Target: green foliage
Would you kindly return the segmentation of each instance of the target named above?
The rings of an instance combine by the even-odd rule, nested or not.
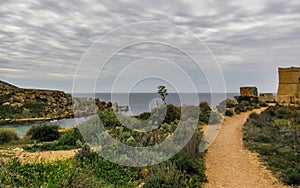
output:
[[[0,160],[0,183],[1,187],[136,187],[138,175],[136,169],[119,166],[104,159],[97,154],[91,151],[89,147],[82,145],[82,150],[79,151],[74,158],[65,160],[51,162],[41,161],[33,163],[20,163],[17,158],[8,161]]]
[[[207,102],[202,102],[199,104],[200,110],[199,121],[200,121],[207,124],[216,124],[220,122],[221,120],[221,115],[216,112],[212,111],[212,110]]]
[[[35,126],[31,126],[26,135],[31,136],[31,139],[42,141],[50,141],[57,140],[60,136],[60,134],[58,130],[59,128],[59,126],[53,125],[39,125]]]
[[[225,112],[225,116],[229,116],[230,117],[234,115],[234,112],[231,110],[226,110]]]
[[[284,183],[291,185],[300,185],[299,176],[300,178],[300,126],[299,121],[300,107],[276,106],[273,107],[270,107],[259,115],[255,113],[251,114],[244,127],[244,139],[248,148],[257,152],[260,154],[262,159],[268,164],[270,169],[280,176]]]
[[[153,167],[150,167],[148,177],[147,175],[144,187],[202,187],[202,184],[207,181],[205,173],[204,153],[199,153],[198,148],[199,150],[199,145],[203,134],[199,125],[188,143],[181,151],[168,161]]]
[[[220,123],[220,122],[222,118],[220,114],[216,112],[212,111],[210,115],[209,124],[213,124],[212,125]]]
[[[160,85],[159,85],[157,89],[158,89],[157,93],[161,96],[161,98],[166,105],[166,100],[165,102],[166,97],[168,94],[166,86]]]
[[[61,133],[61,135],[58,140],[53,141],[55,142],[46,143],[42,143],[36,144],[29,146],[24,146],[23,149],[30,152],[35,152],[57,150],[68,150],[77,148],[80,146],[76,143],[79,142],[77,141],[84,142],[81,134],[78,128],[76,127],[68,131]]]
[[[77,145],[76,142],[79,141],[83,142],[83,138],[78,128],[76,127],[68,131],[62,133],[59,139],[58,140],[57,144],[60,145],[76,146]]]
[[[22,111],[22,108],[9,106],[4,106],[0,105],[0,119],[4,119],[8,118],[12,119],[14,118],[18,118],[18,116],[17,115],[22,113],[23,109]]]
[[[29,152],[33,152],[50,151],[65,150],[69,150],[73,149],[78,148],[78,146],[62,145],[58,145],[57,142],[53,142],[49,143],[35,144],[28,146],[23,146],[23,149]]]
[[[16,140],[20,139],[19,138],[15,130],[14,129],[4,128],[5,129],[0,129],[0,144],[6,143]]]
[[[209,123],[210,115],[211,115],[211,111],[212,111],[208,103],[206,102],[202,102],[199,104],[200,110],[199,121],[203,122],[207,124]]]
[[[170,104],[168,104],[167,107],[167,111],[166,116],[163,122],[164,123],[170,123],[175,121],[176,120],[180,120],[181,114],[181,109],[178,107],[174,105]]]
[[[1,172],[0,173],[0,183],[1,187],[109,187],[109,184],[104,183],[101,179],[97,179],[93,173],[94,169],[89,165],[79,167],[78,161],[72,159],[52,162],[47,162],[43,161],[34,163],[20,163],[18,159],[15,158],[9,161],[5,161],[1,160],[0,165]]]
[[[89,143],[94,139],[92,135],[98,131],[97,127],[93,127],[93,120],[91,119],[73,130],[61,133],[61,136],[56,140],[51,142],[34,144],[33,146],[28,146],[27,150],[36,151],[51,150],[71,148],[80,146],[81,148],[74,158],[66,160],[53,162],[40,162],[33,164],[21,164],[17,162],[5,165],[0,167],[0,180],[1,185],[9,185],[13,187],[135,187],[142,181],[146,183],[144,187],[201,187],[202,183],[206,181],[205,175],[204,154],[199,154],[198,150],[202,135],[200,123],[187,145],[176,155],[171,159],[154,167],[149,167],[147,173],[141,174],[141,169],[135,168],[122,167],[103,158],[91,150],[88,145],[82,143],[81,131],[91,135]],[[162,142],[166,138],[172,134],[177,127],[179,117],[181,108],[168,104],[169,108],[168,123],[165,122],[158,126],[155,130],[144,133],[129,129],[121,125],[121,124],[112,111],[106,110],[99,112],[99,116],[110,135],[116,139],[128,145],[139,146],[147,146]],[[124,117],[120,117],[121,122],[126,122],[134,127],[142,126],[138,121]],[[151,120],[145,122],[150,125],[156,124]],[[190,126],[189,120],[184,126]],[[29,130],[30,135],[35,131]],[[110,149],[104,147],[103,150]]]
[[[107,183],[119,187],[127,185],[127,187],[131,185],[132,186],[134,186],[134,180],[138,179],[138,174],[136,170],[133,168],[119,166],[119,165],[111,162],[101,157],[101,156],[94,152],[92,152],[89,146],[85,144],[82,144],[82,148],[75,156],[76,161],[79,161],[80,165],[86,166],[85,165],[89,164],[93,167],[95,176],[100,179],[101,179]]]
[[[166,112],[165,117],[162,117],[160,116],[164,114],[162,110],[163,108],[162,109],[158,108],[154,109],[153,112],[158,118],[156,119],[164,118],[163,123],[170,123],[175,121],[176,120],[180,120],[181,114],[181,108],[171,104],[167,104],[166,107]],[[141,114],[136,116],[135,117],[140,120],[148,120],[150,118],[151,114],[150,112],[145,112]],[[151,119],[154,120],[155,122],[155,119]]]
[[[135,116],[134,117],[140,120],[146,120],[150,118],[151,114],[150,112],[144,112],[140,114]]]
[[[147,178],[143,187],[146,188],[154,188],[152,187],[159,188],[170,187],[177,188],[186,187],[187,185],[187,180],[185,174],[181,171],[177,169],[176,165],[170,163],[168,164],[162,164],[155,167],[151,169],[150,174],[151,175]]]

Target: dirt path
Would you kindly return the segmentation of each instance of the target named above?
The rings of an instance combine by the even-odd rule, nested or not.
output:
[[[280,188],[285,187],[274,177],[270,171],[266,169],[264,165],[261,164],[256,153],[252,153],[245,148],[243,142],[243,125],[251,112],[247,112],[231,117],[226,117],[224,121],[221,129],[216,139],[208,149],[208,152],[206,158],[206,165],[207,169],[206,174],[208,178],[208,182],[205,186],[205,188],[238,187],[252,187],[271,187]],[[258,113],[262,112],[264,109],[253,110]]]

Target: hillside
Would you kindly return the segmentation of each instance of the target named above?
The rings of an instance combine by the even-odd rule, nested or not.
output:
[[[15,86],[6,82],[0,80],[0,88],[5,89],[16,89],[19,88]]]
[[[22,121],[38,119],[43,120],[66,118],[72,117],[73,113],[71,109],[72,103],[72,96],[62,91],[52,90],[28,89],[19,88],[8,83],[0,81],[0,123],[5,123],[13,121]]]
[[[66,93],[62,91],[56,90],[30,89],[19,88],[8,83],[0,81],[0,124],[3,124],[13,122],[39,121],[44,120],[51,120],[56,119],[69,118],[74,117],[74,113],[76,116],[86,116],[94,113],[95,109],[90,107],[94,102],[98,109],[108,109],[112,108],[111,102],[106,103],[105,101],[101,101],[98,99],[95,100],[90,98],[73,98],[71,94]],[[73,112],[72,105],[74,104],[75,109],[76,107],[75,112]]]

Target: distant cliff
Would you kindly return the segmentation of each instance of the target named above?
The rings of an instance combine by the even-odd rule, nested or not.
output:
[[[0,88],[5,89],[16,89],[19,88],[6,82],[0,80]]]
[[[66,93],[62,91],[54,90],[28,89],[19,88],[5,82],[0,81],[0,124],[14,122],[38,121],[68,118],[74,117],[74,113],[78,117],[92,115],[99,110],[112,110],[113,106],[111,102],[100,101],[98,98],[94,99],[90,98],[72,98],[72,95]],[[75,112],[73,111],[75,108]]]
[[[0,122],[6,122],[18,120],[22,120],[26,121],[26,119],[34,120],[34,118],[42,119],[56,119],[73,117],[72,106],[72,96],[61,91],[51,90],[27,89],[22,89],[2,81],[0,81]]]

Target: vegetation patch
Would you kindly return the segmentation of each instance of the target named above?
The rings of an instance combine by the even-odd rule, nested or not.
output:
[[[29,136],[31,136],[31,139],[41,141],[50,141],[57,140],[60,136],[60,132],[58,131],[59,127],[60,126],[52,125],[39,125],[35,126],[31,126],[26,135]]]
[[[4,128],[5,129],[0,129],[0,144],[8,143],[12,141],[18,140],[19,138],[15,130],[14,129]]]
[[[283,182],[289,185],[300,185],[300,107],[282,106],[276,105],[278,106],[270,107],[259,115],[254,113],[251,114],[244,127],[244,139],[248,148],[260,154],[262,159],[268,164],[269,168],[283,180]]]

